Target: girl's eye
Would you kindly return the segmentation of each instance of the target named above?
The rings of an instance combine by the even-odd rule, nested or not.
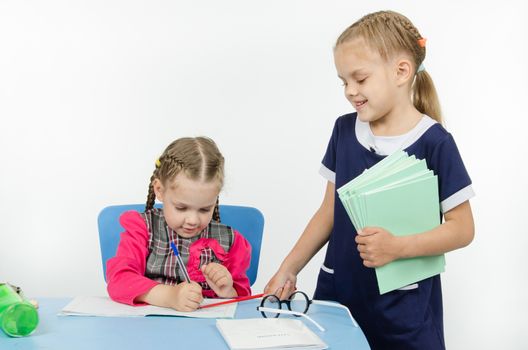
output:
[[[360,84],[364,82],[366,82],[364,81],[368,78],[364,78],[356,81]]]
[[[203,213],[207,213],[212,209],[208,208],[203,208],[199,210]]]
[[[181,211],[185,211],[186,208],[184,207],[175,207],[176,210]]]

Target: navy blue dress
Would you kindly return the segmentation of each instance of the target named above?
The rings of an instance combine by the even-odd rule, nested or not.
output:
[[[335,300],[347,306],[363,330],[372,349],[422,349],[445,349],[443,330],[443,316],[441,282],[439,275],[420,281],[414,289],[396,290],[380,296],[374,269],[365,267],[357,249],[355,241],[356,232],[336,192],[334,208],[334,222],[323,266],[319,274],[314,299],[325,300]],[[419,159],[425,159],[429,169],[438,175],[440,201],[459,201],[457,205],[467,200],[472,192],[470,179],[453,138],[440,124],[434,123],[403,150]],[[385,157],[365,147],[356,136],[356,112],[338,118],[322,162],[324,173],[328,174],[328,180],[335,182],[336,190]]]

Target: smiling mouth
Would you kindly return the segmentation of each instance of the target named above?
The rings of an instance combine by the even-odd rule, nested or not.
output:
[[[367,102],[367,100],[363,100],[365,101],[360,101],[354,102],[355,108],[360,108],[366,104]]]

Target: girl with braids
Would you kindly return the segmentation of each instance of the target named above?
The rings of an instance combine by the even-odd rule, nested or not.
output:
[[[362,328],[372,349],[444,349],[442,297],[440,275],[432,277],[380,296],[374,269],[397,259],[440,254],[469,245],[474,235],[474,225],[469,200],[473,195],[471,181],[452,136],[442,127],[439,104],[432,80],[423,65],[426,53],[425,40],[411,22],[403,15],[390,11],[380,11],[365,16],[345,30],[339,37],[334,49],[334,57],[338,76],[343,82],[345,95],[357,112],[338,117],[322,163],[321,173],[328,181],[323,201],[296,244],[267,285],[264,291],[285,298],[295,289],[297,275],[312,257],[328,242],[324,263],[319,273],[314,298],[338,301],[347,306]],[[381,160],[399,149],[426,161],[428,166],[438,176],[440,201],[444,222],[430,231],[408,236],[398,237],[380,227],[368,227],[356,232],[341,202],[336,199],[336,190]]]
[[[223,184],[224,172],[224,159],[213,141],[204,137],[178,139],[168,146],[158,160],[150,181],[145,213],[131,211],[123,213],[119,221],[125,230],[122,234],[116,256],[109,260],[107,266],[108,293],[113,300],[131,305],[148,304],[173,308],[180,311],[195,311],[204,297],[232,298],[251,294],[249,280],[246,274],[250,262],[251,250],[250,244],[240,233],[221,223],[218,207],[218,196]],[[187,268],[191,282],[186,282],[171,248],[171,242],[176,245]],[[156,197],[163,205],[163,209],[153,208]]]

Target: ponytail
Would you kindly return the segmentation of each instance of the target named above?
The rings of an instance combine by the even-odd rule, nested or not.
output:
[[[417,72],[412,90],[412,96],[414,107],[420,112],[429,116],[442,125],[442,120],[441,109],[437,93],[431,77],[424,69],[423,71]]]

